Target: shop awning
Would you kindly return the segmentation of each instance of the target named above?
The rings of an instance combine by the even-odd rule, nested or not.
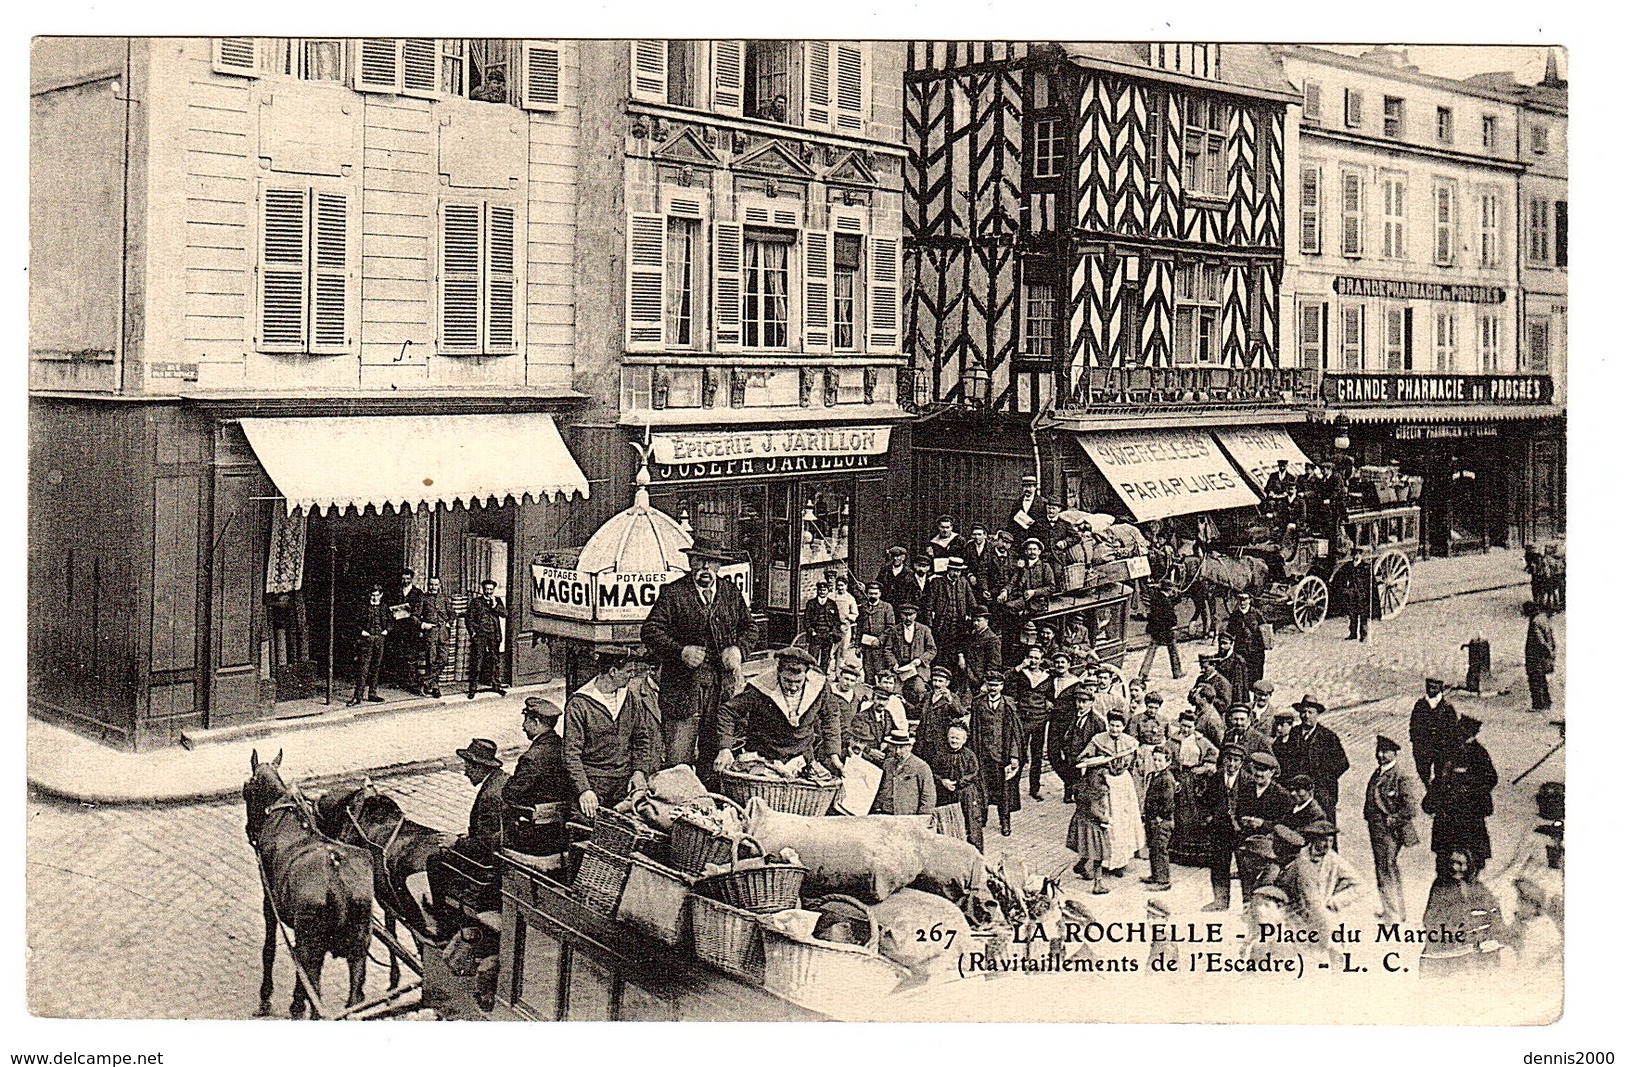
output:
[[[243,432],[290,510],[321,511],[348,506],[403,509],[460,502],[466,505],[590,494],[587,480],[564,443],[551,416],[539,413],[508,414],[281,418],[243,418]]]
[[[1262,489],[1280,461],[1285,459],[1292,474],[1302,474],[1308,459],[1285,429],[1271,427],[1217,428],[1213,434],[1235,463],[1250,480],[1254,487]]]
[[[1479,405],[1464,404],[1432,406],[1349,408],[1338,409],[1354,424],[1395,422],[1400,423],[1476,422],[1554,418],[1565,415],[1565,409],[1555,405]]]
[[[1077,440],[1138,521],[1258,504],[1259,500],[1240,473],[1208,432],[1193,430],[1170,430],[1162,431],[1080,433]]]

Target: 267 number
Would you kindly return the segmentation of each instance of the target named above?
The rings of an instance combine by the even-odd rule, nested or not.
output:
[[[957,932],[954,928],[945,929],[939,922],[928,930],[922,928],[916,929],[916,941],[922,943],[931,943],[942,944],[945,948],[950,948]]]

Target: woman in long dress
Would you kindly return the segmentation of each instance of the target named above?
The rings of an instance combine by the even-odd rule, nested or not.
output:
[[[1101,865],[1107,873],[1118,877],[1145,845],[1139,801],[1131,770],[1139,742],[1126,734],[1126,716],[1122,710],[1115,708],[1107,714],[1107,732],[1095,736],[1085,748],[1080,761],[1080,768],[1105,767],[1109,825],[1106,836],[1106,853]]]
[[[1183,866],[1209,866],[1210,850],[1202,799],[1217,770],[1219,751],[1210,739],[1195,728],[1196,714],[1192,710],[1181,713],[1167,744],[1174,756],[1171,765],[1178,787],[1175,800],[1175,825],[1170,841],[1170,860]]]
[[[1422,923],[1429,931],[1449,931],[1463,939],[1426,944],[1420,957],[1420,971],[1423,976],[1457,976],[1497,968],[1501,962],[1500,948],[1507,944],[1510,935],[1495,894],[1477,878],[1483,862],[1469,848],[1459,847],[1450,850],[1447,870],[1432,884]]]

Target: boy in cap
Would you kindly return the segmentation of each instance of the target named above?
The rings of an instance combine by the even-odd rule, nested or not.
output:
[[[1234,688],[1229,678],[1219,671],[1219,655],[1205,654],[1198,655],[1199,672],[1197,683],[1209,686],[1212,691],[1212,701],[1216,707],[1227,708],[1234,702]]]
[[[1405,923],[1406,907],[1399,858],[1402,849],[1419,843],[1419,835],[1414,825],[1420,798],[1420,789],[1416,780],[1399,765],[1400,744],[1380,734],[1375,741],[1376,767],[1367,783],[1363,811],[1373,855],[1374,871],[1382,907],[1377,918]]]
[[[984,786],[988,802],[998,807],[1001,835],[1008,836],[1011,832],[1011,814],[1021,809],[1019,776],[1025,732],[1014,702],[1006,695],[1004,674],[993,670],[986,676],[984,691],[972,698],[970,712],[970,744],[982,761]]]
[[[1248,756],[1248,784],[1238,792],[1236,802],[1236,817],[1239,828],[1246,834],[1270,834],[1277,825],[1285,823],[1292,806],[1291,797],[1273,780],[1280,764],[1268,751],[1251,751]]]
[[[369,589],[367,604],[363,605],[357,623],[358,638],[356,660],[356,683],[349,706],[359,705],[364,699],[374,702],[383,702],[377,692],[386,638],[391,629],[392,621],[389,610],[383,603],[383,586],[375,585]]]
[[[862,683],[862,666],[856,655],[848,654],[841,657],[838,653],[836,668],[830,679],[828,700],[840,720],[842,737],[841,752],[849,752],[855,718],[861,704],[869,699],[872,691]]]
[[[1142,810],[1145,840],[1150,862],[1150,874],[1141,879],[1150,892],[1164,892],[1171,888],[1169,847],[1175,820],[1175,809],[1178,786],[1170,768],[1171,757],[1167,748],[1159,745],[1150,749],[1150,771],[1145,778]]]
[[[1231,903],[1231,885],[1235,851],[1245,835],[1237,819],[1237,810],[1242,793],[1252,788],[1242,769],[1247,756],[1246,750],[1240,744],[1226,744],[1221,750],[1218,769],[1204,795],[1210,880],[1213,898],[1202,910],[1208,912],[1228,911]]]
[[[1298,773],[1286,779],[1285,788],[1292,802],[1291,808],[1281,820],[1281,824],[1299,832],[1310,823],[1327,821],[1323,810],[1315,798],[1313,779],[1306,774]]]

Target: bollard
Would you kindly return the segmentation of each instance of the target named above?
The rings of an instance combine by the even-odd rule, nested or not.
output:
[[[1491,674],[1490,643],[1480,634],[1462,646],[1467,652],[1466,690],[1481,695],[1487,689],[1493,689]]]

